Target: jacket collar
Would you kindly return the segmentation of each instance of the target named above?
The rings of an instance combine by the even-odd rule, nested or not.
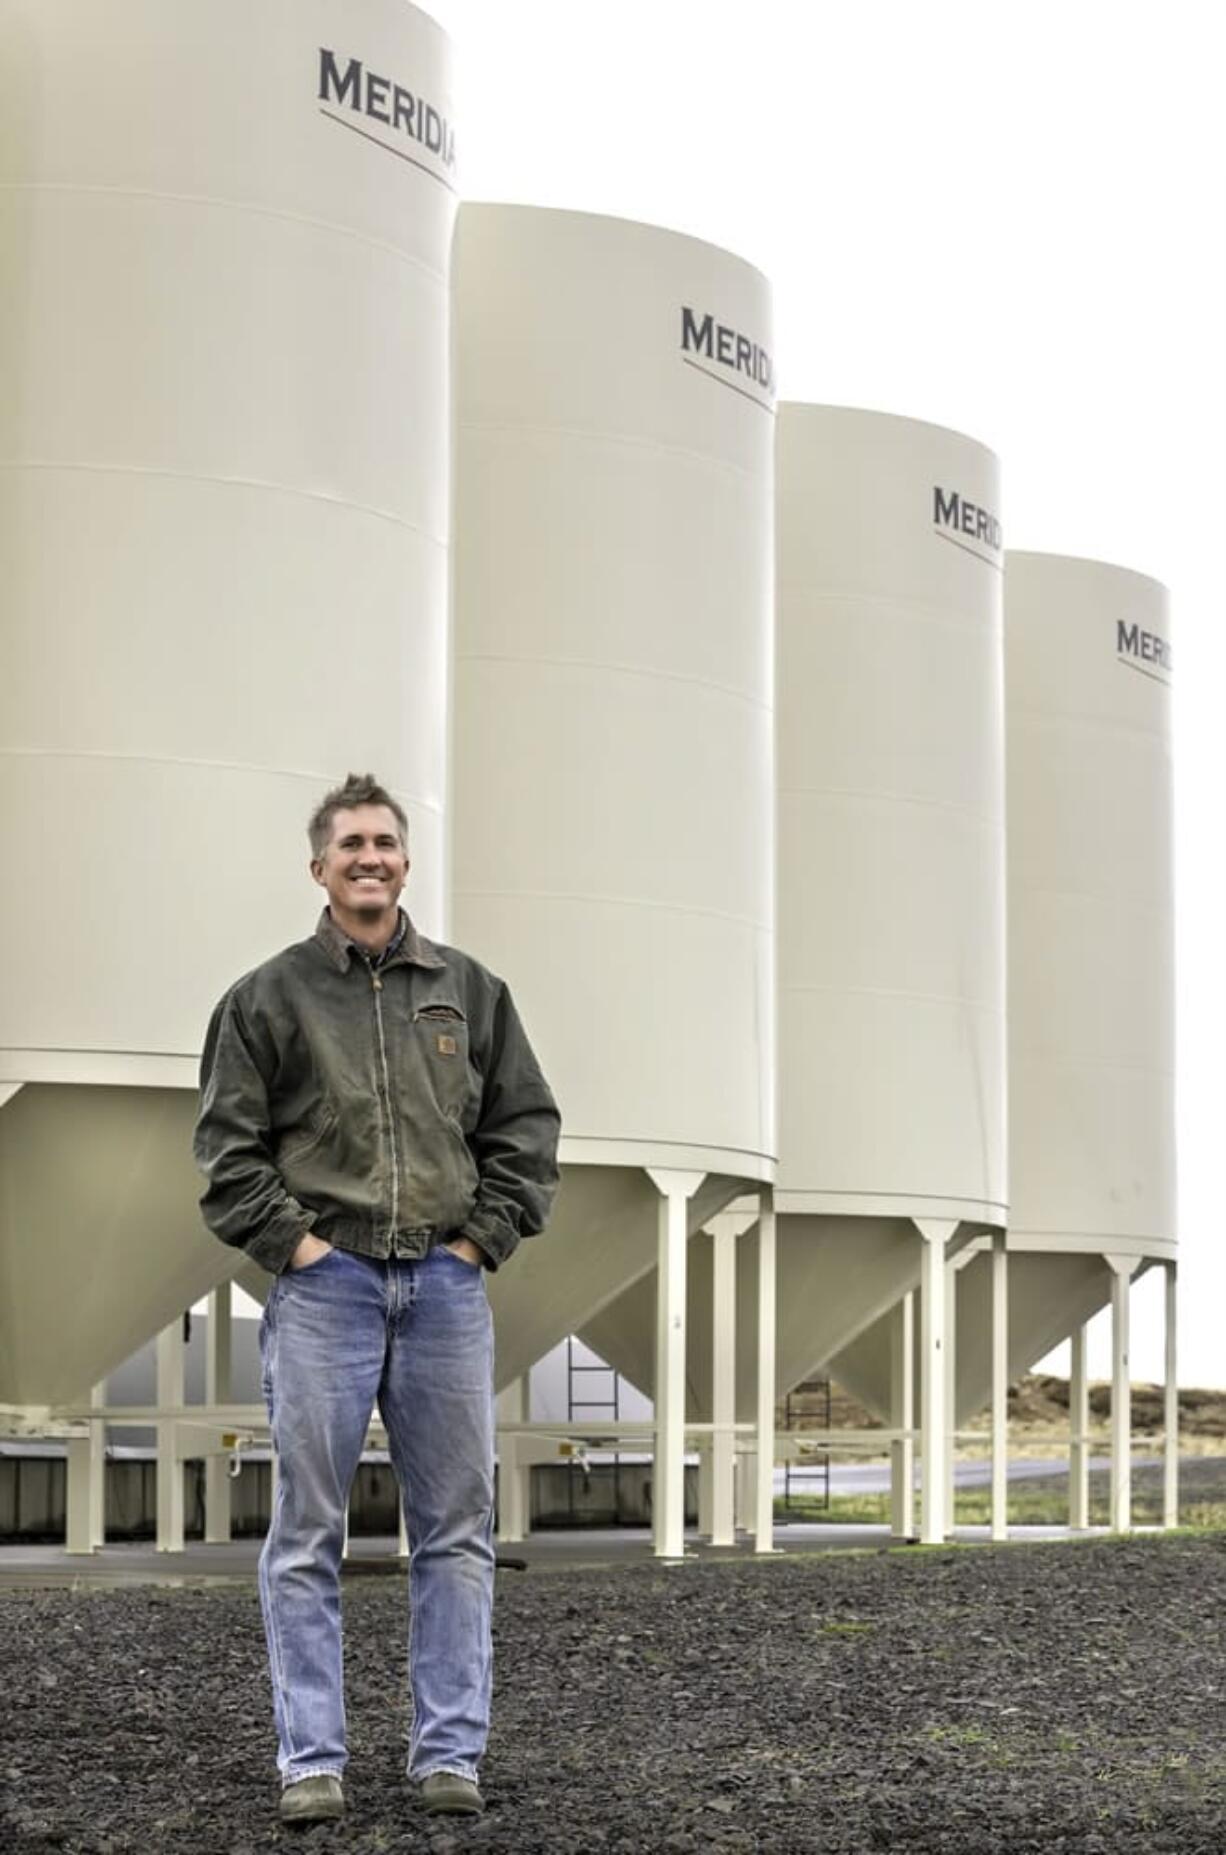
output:
[[[409,918],[400,910],[400,918],[404,925],[404,934],[399,946],[385,961],[386,969],[402,963],[434,970],[443,968],[445,964],[436,947],[417,932]],[[333,964],[343,971],[349,970],[351,943],[346,935],[338,928],[326,906],[317,924],[314,937]]]

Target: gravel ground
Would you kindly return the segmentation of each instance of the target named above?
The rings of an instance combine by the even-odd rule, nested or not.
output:
[[[858,1553],[498,1575],[496,1727],[483,1775],[490,1809],[476,1825],[425,1820],[404,1783],[403,1577],[350,1574],[345,1591],[351,1757],[346,1822],[293,1833],[277,1827],[270,1713],[257,1597],[249,1586],[0,1593],[0,1848],[21,1855],[58,1848],[72,1855],[249,1855],[275,1847],[309,1850],[556,1851],[561,1855],[656,1855],[656,1851],[909,1852],[1222,1855],[1226,1848],[1226,1533],[1167,1538]]]

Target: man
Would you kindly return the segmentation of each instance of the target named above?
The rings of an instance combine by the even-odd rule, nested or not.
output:
[[[201,1203],[209,1228],[273,1274],[260,1334],[264,1389],[279,1469],[276,1503],[258,1572],[271,1671],[284,1822],[305,1823],[342,1815],[345,1740],[338,1582],[346,1501],[376,1400],[402,1492],[410,1547],[410,1677],[414,1714],[408,1767],[429,1812],[477,1814],[484,1806],[475,1780],[488,1733],[491,1673],[493,1457],[492,1330],[482,1273],[507,1261],[520,1238],[542,1230],[556,1185],[557,1111],[504,984],[469,956],[422,939],[397,903],[409,869],[405,812],[372,776],[352,776],[325,797],[310,821],[311,873],[329,899],[312,939],[289,947],[234,985],[215,1010],[205,1044],[195,1155],[208,1181]]]

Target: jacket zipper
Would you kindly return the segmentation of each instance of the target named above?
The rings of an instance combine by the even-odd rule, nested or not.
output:
[[[399,1166],[386,1046],[381,1006],[382,981],[368,961],[374,996],[377,1031],[388,1123],[392,1168],[391,1217],[388,1231],[389,1255],[395,1254],[395,1236],[398,1222]]]

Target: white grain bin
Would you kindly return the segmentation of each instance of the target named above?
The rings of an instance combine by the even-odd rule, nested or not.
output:
[[[781,1394],[827,1362],[919,1282],[923,1244],[916,1221],[947,1230],[946,1254],[980,1231],[1002,1227],[1006,1213],[1004,865],[1001,573],[998,463],[979,442],[928,424],[864,411],[783,403],[777,431],[779,1036],[778,1323],[776,1387]],[[696,1252],[691,1269],[691,1394],[700,1413],[710,1409],[711,1253]],[[754,1247],[752,1234],[739,1242],[737,1416],[747,1417],[753,1392]],[[584,1329],[584,1339],[641,1386],[651,1362],[618,1342],[635,1325],[620,1305]]]
[[[0,654],[0,832],[12,887],[0,923],[0,1345],[0,1402],[40,1403],[78,1394],[222,1275],[233,1261],[201,1227],[189,1145],[197,1055],[211,1004],[238,974],[312,927],[318,896],[306,875],[305,816],[346,769],[372,766],[404,796],[414,832],[414,907],[428,932],[441,927],[446,699],[448,260],[454,212],[454,143],[445,40],[406,0],[264,0],[255,8],[204,0],[6,0],[0,244],[8,287],[1,307],[4,608]]]
[[[1112,1279],[1176,1257],[1171,721],[1171,633],[1166,588],[1122,567],[1081,559],[1012,552],[1006,556],[1006,703],[1009,824],[1010,1230],[1011,1371],[1024,1371],[1111,1298]],[[970,1404],[982,1377],[974,1353],[965,1353],[958,1373]],[[960,1302],[983,1296],[978,1262],[960,1283]],[[960,1334],[978,1326],[959,1315]]]
[[[506,1384],[656,1261],[658,1191],[647,1170],[689,1174],[691,1230],[746,1185],[771,1178],[774,1151],[771,555],[773,403],[769,287],[755,270],[727,252],[656,227],[562,211],[465,204],[458,219],[455,270],[456,465],[453,936],[509,979],[564,1114],[563,1185],[549,1231],[524,1246],[489,1285],[498,1325],[498,1379]]]
[[[1011,552],[1006,557],[1005,592],[1009,994],[1009,1375],[1022,1374],[1111,1299],[1113,1280],[1175,1257],[1174,1018],[1170,707],[1171,648],[1166,591],[1158,583],[1124,568],[1081,559]],[[957,1421],[965,1422],[988,1397],[988,1268],[980,1257],[958,1276]],[[883,1381],[887,1338],[878,1332],[848,1364],[851,1382]]]

